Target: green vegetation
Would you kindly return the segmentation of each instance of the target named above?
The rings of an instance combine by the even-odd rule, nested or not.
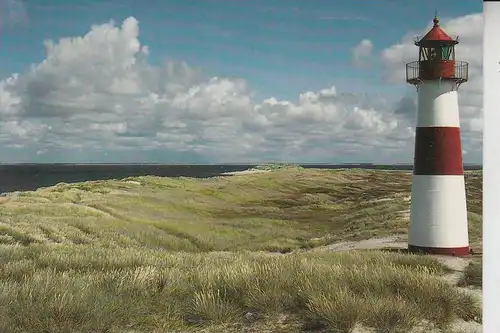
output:
[[[182,331],[225,332],[297,332],[327,329],[331,331],[350,332],[354,325],[373,327],[379,332],[404,332],[423,320],[443,328],[457,317],[467,320],[480,317],[481,310],[477,300],[439,278],[447,269],[430,257],[370,251],[340,253],[304,250],[341,240],[354,240],[405,233],[407,229],[411,175],[407,172],[352,170],[312,170],[292,167],[270,172],[207,179],[136,177],[118,180],[63,184],[30,192],[13,193],[0,199],[0,332],[167,332]],[[471,238],[481,240],[481,172],[467,173],[467,181]]]

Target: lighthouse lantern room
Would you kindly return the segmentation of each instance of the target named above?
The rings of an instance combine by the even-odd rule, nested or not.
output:
[[[439,24],[439,19],[435,16],[433,27],[425,36],[415,39],[415,44],[419,49],[419,60],[406,64],[406,81],[417,87],[418,97],[417,124],[415,134],[414,164],[412,182],[410,223],[408,239],[408,249],[412,252],[424,252],[437,254],[463,256],[469,254],[468,228],[465,185],[463,168],[458,101],[458,87],[468,80],[468,66],[466,62],[455,60],[455,46],[459,43],[457,38],[453,39],[442,30]]]

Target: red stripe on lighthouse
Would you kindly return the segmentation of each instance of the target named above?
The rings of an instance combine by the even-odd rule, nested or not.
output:
[[[463,165],[461,140],[459,127],[416,127],[414,167],[413,175],[463,175]]]
[[[410,245],[408,245],[408,252],[413,253],[424,253],[436,255],[440,255],[461,256],[466,256],[471,254],[469,246],[459,247],[448,248],[436,247],[425,247]]]

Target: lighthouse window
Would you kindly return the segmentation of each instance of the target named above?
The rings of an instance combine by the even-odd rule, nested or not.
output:
[[[442,59],[447,60],[449,60],[451,52],[451,47],[449,46],[442,46],[442,51],[441,53]]]
[[[436,59],[437,53],[435,48],[430,48],[429,51],[429,60],[433,60]]]

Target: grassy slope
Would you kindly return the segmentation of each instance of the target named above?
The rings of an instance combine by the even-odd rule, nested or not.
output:
[[[20,193],[3,199],[0,212],[0,243],[9,244],[19,242],[23,244],[48,242],[84,244],[88,243],[123,246],[143,246],[173,250],[199,251],[214,250],[284,250],[328,243],[336,240],[361,239],[392,234],[402,234],[407,232],[411,176],[407,172],[347,170],[324,171],[320,170],[284,170],[273,172],[201,180],[181,178],[138,177],[122,181],[107,181],[60,185],[31,192]],[[471,241],[476,242],[481,240],[481,174],[468,173],[467,182]]]
[[[473,299],[436,278],[446,270],[431,258],[374,252],[344,253],[296,253],[281,255],[250,252],[209,252],[214,251],[265,250],[272,251],[308,247],[347,238],[357,239],[406,232],[410,174],[401,172],[363,171],[279,170],[275,172],[200,180],[140,177],[119,181],[90,182],[70,185],[64,184],[32,192],[17,193],[0,199],[0,316],[0,331],[13,332],[105,332],[125,332],[125,327],[140,332],[170,332],[174,329],[198,330],[200,325],[208,332],[242,332],[242,326],[255,332],[299,332],[305,324],[348,332],[356,323],[383,329],[398,328],[406,332],[410,326],[424,319],[436,324],[446,324],[455,318],[469,319],[480,316],[480,307]],[[475,173],[467,176],[471,232],[472,239],[480,240],[480,220],[481,174]],[[257,315],[259,320],[244,319],[247,312]]]

